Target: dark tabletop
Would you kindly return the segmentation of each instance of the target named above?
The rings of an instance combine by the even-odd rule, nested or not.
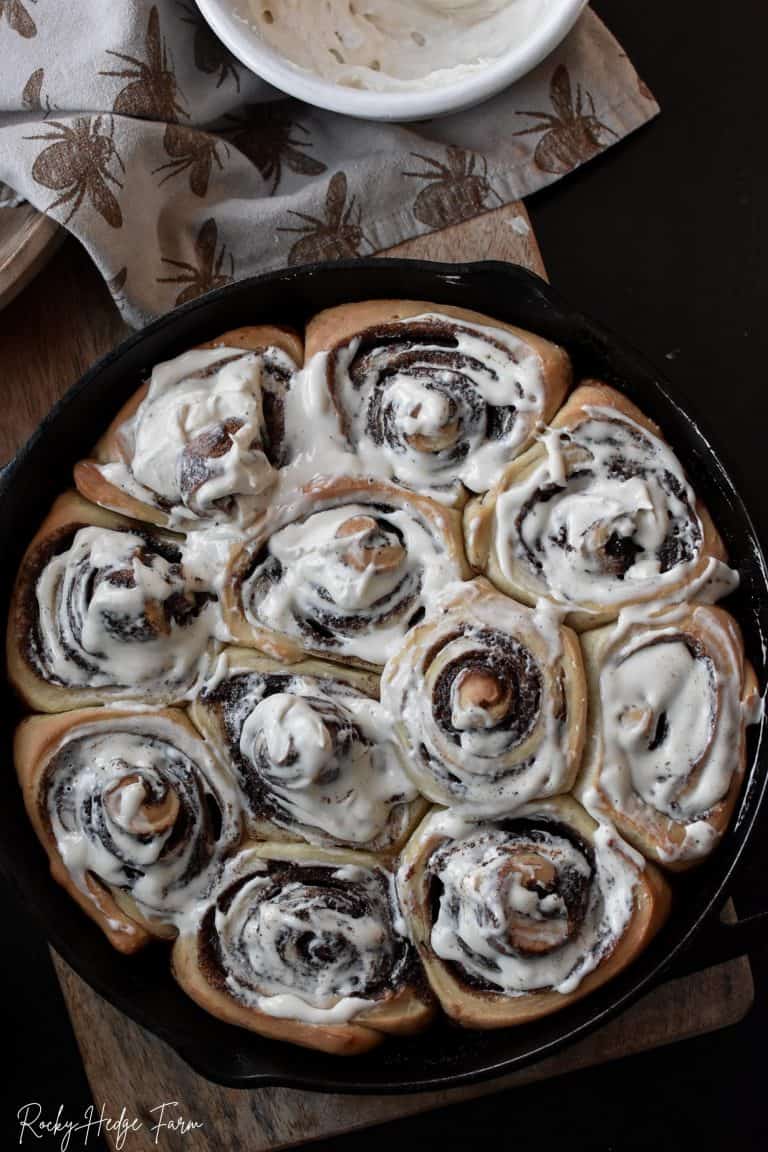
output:
[[[529,200],[529,208],[551,280],[583,308],[634,342],[662,367],[689,412],[715,433],[717,444],[768,544],[768,502],[765,498],[766,439],[764,419],[768,339],[763,261],[768,253],[767,235],[765,15],[762,2],[638,0],[622,4],[597,0],[594,6],[616,34],[661,103],[662,116],[577,173]],[[757,1001],[747,1020],[725,1031],[602,1067],[314,1146],[321,1152],[372,1152],[391,1147],[481,1148],[484,1136],[511,1149],[699,1149],[768,1147],[768,1110],[764,1102],[765,1037],[768,1032],[768,942],[752,955]],[[44,941],[24,910],[6,901],[0,1009],[4,1047],[11,1060],[3,1075],[2,1118],[10,1137],[1,1147],[18,1147],[17,1108],[29,1101],[40,1101],[47,1113],[81,1116],[91,1098]],[[733,895],[742,916],[768,903],[768,822],[743,865]],[[24,1143],[43,1151],[61,1146],[54,1138]],[[69,1148],[76,1152],[83,1146],[75,1135]],[[228,1149],[225,1137],[210,1148]]]

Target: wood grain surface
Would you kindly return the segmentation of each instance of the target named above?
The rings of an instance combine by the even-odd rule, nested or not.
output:
[[[66,232],[54,220],[39,212],[27,202],[17,206],[0,208],[0,310],[10,303],[41,270],[65,238]]]
[[[139,1116],[145,1126],[126,1140],[127,1152],[143,1152],[155,1147],[192,1152],[217,1152],[236,1148],[256,1152],[295,1145],[528,1083],[720,1028],[740,1020],[752,1005],[753,989],[749,963],[745,958],[663,985],[611,1024],[555,1057],[489,1084],[416,1096],[344,1097],[275,1088],[246,1092],[215,1087],[195,1075],[168,1047],[119,1013],[82,982],[58,957],[54,958],[97,1107],[104,1105],[108,1116]],[[0,422],[0,462],[7,460],[30,433],[48,409],[94,360],[114,346],[127,332],[102,281],[82,249],[70,239],[52,261],[43,276],[8,307],[0,322],[3,418]],[[510,205],[448,230],[401,244],[391,254],[443,260],[502,259],[524,264],[543,274],[543,263],[522,205]],[[168,1131],[157,1144],[151,1130],[158,1118],[151,1111],[165,1101],[179,1101],[184,1115],[204,1125],[183,1135]]]

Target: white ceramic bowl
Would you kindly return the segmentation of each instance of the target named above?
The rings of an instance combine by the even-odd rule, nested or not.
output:
[[[587,0],[548,0],[540,19],[527,35],[486,67],[459,78],[454,84],[409,91],[370,91],[335,83],[296,66],[265,43],[249,20],[249,0],[196,0],[206,21],[231,52],[249,69],[278,89],[301,100],[325,109],[361,118],[386,121],[410,121],[444,115],[477,104],[502,90],[537,66],[565,37],[586,5]]]

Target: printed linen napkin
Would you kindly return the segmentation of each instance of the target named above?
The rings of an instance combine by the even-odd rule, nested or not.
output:
[[[565,42],[536,71],[479,108],[445,118],[403,127],[356,121],[284,98],[237,63],[209,31],[192,0],[0,0],[0,181],[66,226],[89,250],[127,321],[135,326],[216,286],[284,264],[368,254],[513,201],[564,175],[655,115],[659,108],[616,41],[588,9]]]

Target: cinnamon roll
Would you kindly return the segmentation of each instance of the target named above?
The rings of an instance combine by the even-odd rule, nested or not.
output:
[[[426,807],[404,771],[400,751],[392,736],[390,716],[378,701],[378,679],[370,673],[310,660],[287,667],[251,650],[226,649],[212,681],[191,705],[191,718],[213,746],[232,764],[248,802],[247,817],[252,835],[260,839],[303,839],[316,843],[339,844],[370,851],[394,851]]]
[[[58,498],[29,546],[18,573],[10,607],[7,635],[8,677],[25,703],[37,711],[54,712],[114,700],[149,700],[155,703],[178,702],[191,693],[206,671],[213,655],[218,607],[215,596],[205,582],[188,569],[183,539],[145,526],[87,503],[73,491]]]
[[[23,721],[15,735],[14,757],[27,811],[37,835],[49,857],[52,874],[102,930],[117,949],[128,954],[139,949],[152,937],[174,937],[179,922],[210,889],[226,852],[236,844],[241,834],[240,804],[235,786],[183,713],[172,709],[154,712],[86,708],[53,716],[34,716]]]
[[[94,502],[142,520],[181,531],[214,525],[248,525],[267,505],[285,454],[284,399],[303,357],[301,341],[294,333],[277,327],[263,326],[236,330],[153,368],[150,378],[123,407],[97,445],[93,459],[82,461],[75,466],[75,483],[82,494]]]
[[[651,601],[662,602],[696,599],[711,601],[735,587],[736,577],[725,565],[725,548],[705,508],[697,499],[675,455],[656,426],[620,393],[595,382],[577,388],[538,444],[508,467],[490,493],[468,505],[464,518],[469,560],[507,594],[530,604],[545,596],[567,610],[569,622],[581,630],[615,619],[622,607]]]
[[[172,951],[173,972],[183,989],[202,1007],[222,1019],[266,1036],[337,1054],[356,1054],[376,1046],[386,1034],[408,1035],[425,1027],[434,1012],[412,946],[402,932],[391,875],[370,855],[298,845],[255,844],[244,848],[231,860],[196,929],[180,935]]]
[[[428,499],[383,482],[343,477],[336,479],[319,479],[301,489],[296,503],[277,509],[259,523],[251,539],[231,561],[222,593],[225,620],[236,642],[256,647],[281,660],[297,660],[305,653],[324,655],[341,662],[371,667],[381,666],[397,648],[408,629],[418,622],[440,589],[467,576],[459,514]]]
[[[323,312],[310,321],[306,335],[306,367],[292,399],[299,402],[293,433],[306,452],[326,438],[331,445],[357,455],[363,473],[398,483],[447,503],[464,503],[466,491],[485,492],[501,469],[529,444],[539,421],[550,419],[562,403],[571,381],[570,363],[563,349],[529,332],[465,309],[416,301],[385,300],[343,305]],[[328,429],[319,430],[318,416]]]
[[[434,801],[489,814],[508,812],[532,799],[568,791],[574,783],[582,751],[586,719],[586,688],[578,639],[570,629],[561,626],[544,604],[535,612],[498,593],[486,580],[479,579],[458,587],[440,600],[424,622],[410,631],[401,648],[386,665],[382,679],[382,701],[396,720],[396,729],[406,751],[408,770],[421,792]]]
[[[598,825],[572,798],[560,797],[525,806],[515,816],[475,824],[451,810],[436,810],[426,817],[405,850],[396,881],[403,911],[432,988],[447,1015],[466,1027],[489,1029],[524,1023],[561,1009],[616,975],[641,952],[665,920],[669,907],[669,891],[660,873],[626,845],[608,825]]]
[[[676,871],[700,862],[715,847],[729,823],[743,779],[746,756],[746,725],[757,717],[758,691],[753,668],[745,659],[740,629],[723,609],[698,605],[678,607],[661,614],[625,613],[616,625],[585,634],[583,644],[589,684],[589,733],[579,792],[591,810],[610,818],[622,835],[649,857]]]

